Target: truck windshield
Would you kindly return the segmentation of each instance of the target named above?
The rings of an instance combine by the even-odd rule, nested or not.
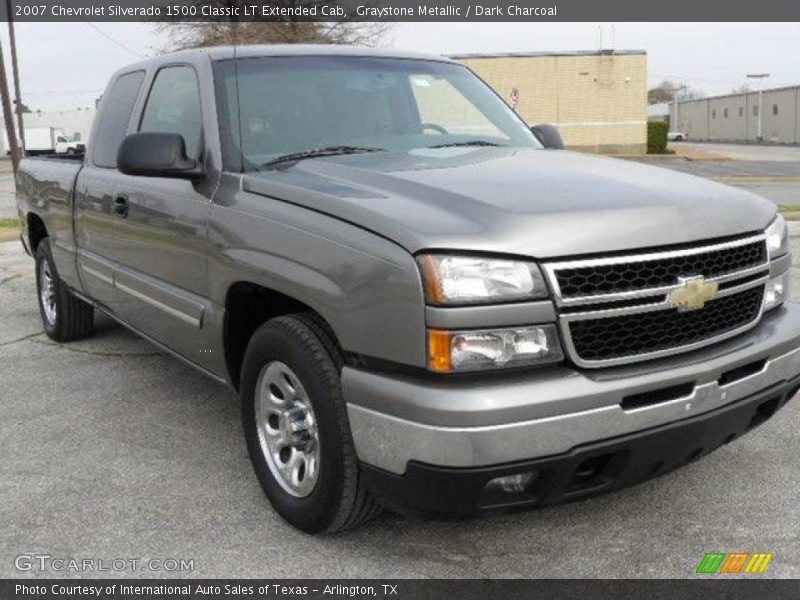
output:
[[[303,152],[312,157],[318,149],[344,148],[362,148],[400,152],[423,148],[462,146],[508,146],[541,147],[534,136],[517,115],[485,84],[460,64],[423,60],[344,56],[251,57],[222,61],[215,64],[217,96],[220,109],[220,128],[227,168],[256,170],[285,156]]]

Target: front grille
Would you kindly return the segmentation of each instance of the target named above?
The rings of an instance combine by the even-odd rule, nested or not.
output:
[[[764,290],[762,285],[708,302],[703,309],[690,312],[681,312],[675,309],[638,313],[613,317],[574,321],[567,323],[575,354],[581,361],[604,361],[649,354],[671,349],[677,349],[718,337],[744,327],[754,322],[760,314]]]
[[[596,264],[592,261],[586,261],[586,265],[562,268],[554,264],[554,273],[562,299],[626,292],[675,285],[679,277],[704,274],[706,279],[767,264],[767,254],[765,241],[760,239],[749,243],[720,247],[704,252],[700,247],[695,253],[687,254],[674,253],[644,260],[634,257],[628,262],[609,261],[604,264]]]

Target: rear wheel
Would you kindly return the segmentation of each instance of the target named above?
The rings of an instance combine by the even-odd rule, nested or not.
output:
[[[362,524],[380,510],[363,486],[352,440],[340,383],[341,355],[335,342],[312,314],[297,314],[269,320],[255,332],[248,345],[242,369],[241,390],[243,422],[250,457],[262,488],[276,511],[291,524],[308,533],[336,532]]]
[[[45,332],[52,340],[64,342],[80,339],[92,334],[94,310],[93,306],[74,296],[59,278],[54,264],[48,239],[44,238],[39,243],[35,251],[37,294],[41,316]]]

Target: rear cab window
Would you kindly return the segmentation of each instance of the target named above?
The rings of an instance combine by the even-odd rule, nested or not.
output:
[[[96,129],[97,133],[93,144],[92,161],[95,166],[106,168],[117,168],[117,154],[119,147],[127,132],[133,110],[145,77],[145,71],[136,71],[120,75],[114,82],[102,101]]]

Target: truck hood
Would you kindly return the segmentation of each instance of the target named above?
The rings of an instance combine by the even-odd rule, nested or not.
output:
[[[465,148],[421,149],[407,153],[377,153],[309,159],[246,175],[242,184],[246,191],[284,200],[351,222],[394,241],[413,253],[423,249],[459,249],[513,254],[539,258],[546,258],[637,249],[694,242],[763,230],[775,216],[775,205],[753,194],[696,177],[634,162],[563,151],[510,148]]]

